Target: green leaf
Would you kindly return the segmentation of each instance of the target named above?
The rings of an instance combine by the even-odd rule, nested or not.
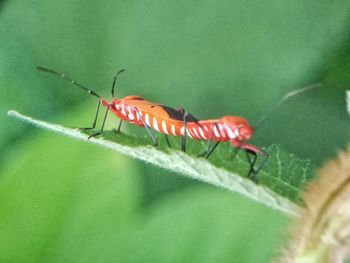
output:
[[[216,191],[208,187],[200,187],[196,186],[183,190],[175,194],[170,198],[165,198],[156,202],[144,213],[129,225],[124,234],[129,238],[118,238],[109,234],[107,242],[117,244],[113,252],[103,248],[103,255],[109,254],[119,262],[201,262],[205,263],[216,262],[271,262],[276,247],[283,244],[282,228],[286,222],[286,217],[277,212],[258,204],[249,202],[246,198],[236,196],[219,189]],[[74,249],[66,245],[65,250],[61,251],[61,255],[70,254]],[[91,254],[92,259],[98,262],[98,256]],[[269,241],[262,244],[261,237]],[[79,261],[75,257],[72,261]],[[75,232],[78,237],[80,232]],[[84,247],[86,252],[89,247]]]
[[[167,169],[234,191],[238,192],[248,197],[274,208],[293,215],[297,214],[297,206],[287,199],[296,201],[298,193],[303,185],[312,176],[312,169],[309,161],[304,161],[300,160],[294,155],[281,150],[276,146],[271,147],[269,151],[271,158],[268,166],[260,172],[261,184],[257,184],[245,177],[249,167],[248,162],[243,160],[244,153],[240,153],[232,161],[227,154],[229,151],[228,146],[220,148],[212,162],[194,156],[195,148],[191,147],[189,154],[173,149],[162,147],[158,148],[148,145],[146,137],[140,137],[128,136],[111,132],[104,133],[104,138],[92,138],[88,139],[89,135],[81,132],[77,129],[68,128],[56,124],[52,124],[25,116],[15,111],[9,111],[9,115],[43,128],[81,140],[100,145],[155,165]]]
[[[136,170],[130,163],[128,158],[117,158],[103,149],[76,141],[70,141],[53,134],[48,134],[44,136],[32,136],[32,140],[22,141],[21,147],[12,153],[17,158],[12,158],[1,168],[0,181],[0,262],[48,262],[57,247],[61,246],[61,236],[67,229],[67,225],[86,226],[95,221],[112,222],[117,226],[121,226],[134,211],[139,204],[138,188]],[[100,233],[108,232],[108,229],[104,229]]]
[[[277,211],[228,191],[210,186],[177,176],[175,178],[193,182],[185,188],[177,189],[160,196],[154,201],[145,205],[143,198],[145,193],[150,188],[143,185],[144,179],[153,175],[145,171],[146,164],[135,165],[137,161],[96,145],[74,140],[27,126],[31,133],[13,152],[9,160],[0,170],[0,245],[0,262],[175,262],[192,262],[196,259],[202,262],[226,261],[239,262],[257,262],[257,258],[269,263],[277,245],[282,243],[281,228],[287,220],[287,216]],[[90,119],[89,104],[68,112],[56,122],[81,124]],[[161,173],[163,179],[173,177],[170,172],[153,168]],[[258,232],[270,241],[261,246],[261,237]],[[134,137],[120,136],[126,140]],[[136,137],[141,141],[144,137]],[[9,122],[16,123],[12,118]]]
[[[350,92],[348,89],[346,92],[346,99],[347,111],[350,116]]]

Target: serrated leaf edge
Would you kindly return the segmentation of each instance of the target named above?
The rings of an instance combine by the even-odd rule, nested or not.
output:
[[[292,202],[274,192],[266,186],[259,185],[248,179],[215,166],[206,160],[201,158],[196,158],[178,150],[170,149],[166,152],[158,150],[155,146],[141,146],[133,147],[106,140],[102,138],[92,138],[88,139],[88,135],[81,132],[77,129],[68,128],[57,124],[54,124],[32,118],[13,110],[9,110],[8,115],[38,127],[58,133],[76,139],[99,145],[104,147],[156,166],[173,171],[192,178],[230,190],[230,191],[239,193],[249,198],[290,215],[298,216],[300,208]]]

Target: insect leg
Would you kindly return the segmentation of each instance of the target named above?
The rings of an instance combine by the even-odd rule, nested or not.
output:
[[[217,141],[211,149],[208,149],[208,150],[205,154],[204,156],[207,160],[219,144],[220,142],[221,141]]]
[[[95,133],[89,136],[88,139],[92,138],[90,137],[95,137],[102,134],[103,132],[106,120],[110,107],[110,105],[109,105],[106,110],[103,121],[100,132]]]
[[[186,145],[187,129],[187,118],[188,114],[185,110],[184,112],[183,120],[184,124],[184,133],[182,137],[182,141],[181,148],[183,152],[186,152]]]
[[[250,165],[250,168],[248,174],[248,178],[249,178],[256,182],[257,180],[257,172],[254,168],[255,165],[257,160],[257,154],[254,152],[247,150],[246,149],[246,153],[247,159]],[[252,160],[250,154],[252,154],[254,156]]]
[[[149,128],[149,127],[145,122],[142,117],[137,108],[135,108],[133,109],[134,113],[136,113],[143,124],[147,132],[150,136],[153,142],[153,146],[157,146],[158,145],[158,141],[157,140],[154,136]]]
[[[120,132],[123,121],[122,118],[119,123],[118,127],[116,131],[118,134]]]
[[[250,165],[250,169],[248,174],[248,178],[252,179],[253,181],[257,182],[257,176],[258,174],[265,164],[268,158],[268,156],[266,152],[264,152],[260,155],[264,158],[263,160],[257,168],[255,168],[256,163],[258,158],[258,154],[257,152],[245,149],[245,150],[247,154],[247,159]],[[250,154],[254,156],[253,159],[251,159]]]
[[[263,167],[265,164],[268,158],[268,153],[261,149],[253,145],[240,141],[230,140],[231,144],[235,147],[245,151],[247,154],[247,158],[250,165],[250,169],[247,177],[253,180],[256,181],[257,177],[257,175]],[[265,159],[259,163],[259,167],[255,168],[258,157],[258,155]],[[250,154],[254,156],[254,157],[252,160]]]
[[[170,142],[168,137],[167,134],[164,134],[165,138],[169,148],[171,148]]]
[[[260,165],[257,167],[252,177],[252,179],[256,178],[256,177],[261,170],[264,166],[266,163],[268,159],[268,156],[261,156],[264,158]]]
[[[95,117],[93,123],[91,127],[79,128],[79,129],[84,131],[87,130],[91,130],[95,128],[96,126],[98,116],[100,108],[101,102],[100,100],[98,103],[96,112]]]
[[[210,139],[208,139],[206,149],[205,151],[197,155],[199,156],[196,157],[202,157],[206,156],[209,151],[210,151],[212,140]]]
[[[215,146],[211,147],[212,139],[214,131],[214,127],[216,127],[217,130],[218,128],[216,123],[212,126],[211,130],[210,135],[208,139],[207,150],[203,153],[197,156],[201,157],[205,157],[207,160],[214,151],[220,142],[221,141],[217,141],[214,145]]]

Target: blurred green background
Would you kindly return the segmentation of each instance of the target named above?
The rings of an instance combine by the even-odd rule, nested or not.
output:
[[[36,71],[35,66],[40,65],[62,71],[109,99],[110,88],[114,72],[122,67],[128,70],[119,78],[117,97],[133,94],[141,95],[150,100],[175,107],[184,107],[199,118],[214,118],[226,115],[242,115],[254,124],[265,111],[288,91],[297,87],[321,81],[325,84],[322,89],[304,94],[287,102],[260,127],[253,141],[256,145],[265,146],[276,143],[303,158],[310,158],[318,165],[333,155],[349,141],[349,120],[345,110],[344,90],[350,88],[350,2],[325,0],[297,1],[270,0],[266,1],[221,0],[193,1],[93,1],[71,0],[52,1],[36,0],[13,0],[0,2],[0,151],[0,262],[269,262],[286,241],[285,230],[289,220],[286,216],[236,195],[147,165],[104,149],[30,127],[6,116],[8,109],[14,109],[40,119],[75,127],[89,126],[95,113],[96,100],[58,78]],[[125,125],[124,132],[139,133],[143,130]],[[109,129],[116,126],[116,118],[109,117]]]

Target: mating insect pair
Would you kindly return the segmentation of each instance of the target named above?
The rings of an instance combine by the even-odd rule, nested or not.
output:
[[[260,148],[245,142],[251,138],[254,131],[246,119],[236,116],[225,116],[219,119],[205,120],[199,120],[183,109],[174,109],[170,107],[153,103],[146,100],[139,96],[128,96],[121,99],[115,98],[115,89],[117,76],[125,70],[120,70],[114,77],[111,91],[113,99],[110,103],[104,99],[95,92],[87,88],[61,73],[42,67],[36,67],[39,69],[59,76],[64,79],[81,88],[90,94],[98,98],[98,103],[95,117],[92,126],[84,130],[95,129],[101,105],[106,107],[102,125],[100,131],[90,136],[93,137],[102,134],[109,110],[121,119],[117,130],[119,132],[123,121],[125,121],[145,128],[152,140],[154,145],[158,143],[156,137],[151,133],[150,127],[164,134],[168,145],[170,145],[167,135],[178,136],[182,136],[182,150],[186,152],[186,141],[187,137],[197,140],[203,140],[208,141],[207,151],[202,155],[208,159],[220,142],[224,142],[229,141],[234,148],[244,150],[247,154],[250,165],[248,177],[255,180],[257,175],[268,158],[268,154]],[[275,107],[277,107],[281,104],[289,97],[299,93],[319,86],[319,83],[287,94]],[[258,155],[264,158],[259,166],[255,168]],[[265,114],[259,123],[260,123],[268,116]],[[216,143],[211,147],[212,141]],[[273,107],[268,114],[274,110]],[[253,155],[252,160],[249,155]]]

